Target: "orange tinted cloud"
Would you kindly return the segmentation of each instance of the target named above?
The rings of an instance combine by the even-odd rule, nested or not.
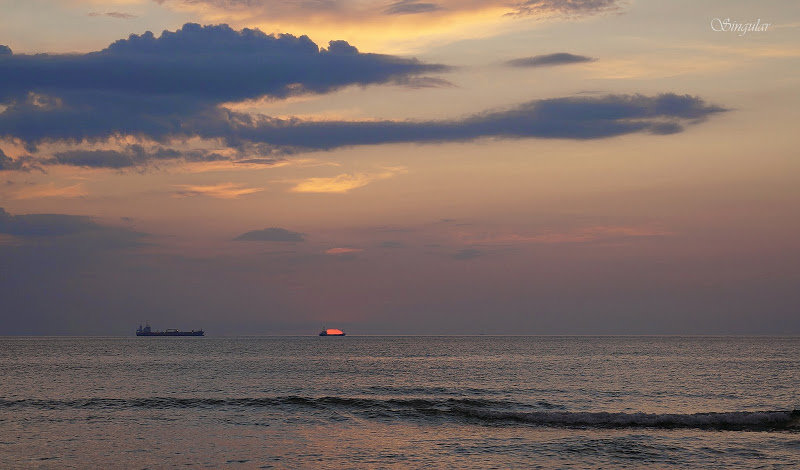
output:
[[[258,188],[246,187],[241,184],[229,182],[213,185],[177,185],[180,189],[174,194],[178,197],[183,197],[204,196],[225,199],[232,199],[262,191],[265,188]]]
[[[658,228],[643,226],[591,226],[569,231],[546,231],[541,233],[528,235],[515,233],[494,235],[495,234],[483,234],[461,233],[456,236],[461,242],[471,244],[504,244],[527,243],[555,244],[570,243],[583,243],[601,241],[612,241],[624,239],[648,237],[662,237],[672,235],[672,233]]]
[[[18,199],[61,198],[74,198],[87,196],[88,192],[82,183],[66,186],[57,186],[53,183],[47,183],[49,184],[24,187],[14,193],[12,198]]]
[[[342,247],[335,247],[337,248],[332,248],[325,251],[325,254],[332,255],[337,255],[350,254],[364,251],[362,249]]]
[[[345,193],[351,190],[365,186],[375,181],[389,178],[406,172],[405,168],[399,167],[394,167],[378,173],[366,173],[342,174],[332,177],[314,177],[303,180],[290,189],[291,192],[314,193]]]
[[[498,0],[404,0],[386,1],[334,0],[322,2],[289,2],[281,0],[158,0],[163,6],[175,10],[189,12],[200,17],[205,21],[258,28],[266,32],[306,34],[323,44],[329,40],[346,39],[361,48],[391,52],[407,51],[420,45],[445,38],[449,39],[486,36],[507,31],[523,23],[518,20],[523,17],[539,18],[560,15],[572,17],[616,10],[616,0],[541,0],[533,3]]]

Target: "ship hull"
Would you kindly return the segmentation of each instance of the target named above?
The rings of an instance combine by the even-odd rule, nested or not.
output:
[[[200,330],[201,331],[188,331],[190,332],[182,331],[172,331],[150,332],[137,332],[135,336],[204,336],[204,331]]]

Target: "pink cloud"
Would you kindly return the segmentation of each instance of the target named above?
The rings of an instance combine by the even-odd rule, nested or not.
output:
[[[335,247],[325,251],[325,254],[332,255],[338,255],[355,253],[364,251],[362,249],[342,247]]]

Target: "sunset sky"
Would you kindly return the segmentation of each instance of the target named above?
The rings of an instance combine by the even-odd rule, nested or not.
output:
[[[0,334],[127,335],[146,319],[156,328],[203,328],[211,335],[258,334],[316,334],[324,325],[362,334],[800,334],[800,3],[795,1],[433,0],[0,0]],[[761,26],[742,32],[725,30],[724,21]]]

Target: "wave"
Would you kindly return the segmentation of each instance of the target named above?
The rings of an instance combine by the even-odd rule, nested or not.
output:
[[[452,419],[482,424],[497,424],[512,423],[546,427],[617,428],[662,428],[759,431],[770,430],[800,431],[800,410],[715,412],[686,414],[670,413],[645,413],[552,411],[553,405],[543,401],[532,405],[506,401],[475,398],[407,398],[375,399],[369,398],[284,396],[255,398],[186,398],[164,397],[134,398],[92,398],[65,400],[22,399],[16,400],[0,399],[0,408],[30,408],[44,410],[69,410],[82,409],[101,410],[198,408],[219,409],[242,408],[271,408],[288,411],[310,410],[350,411],[363,417],[403,418]]]
[[[617,413],[613,412],[486,412],[463,410],[465,415],[473,416],[486,421],[512,421],[542,426],[583,427],[624,428],[678,428],[728,430],[800,430],[800,410],[785,411],[729,412],[719,412],[684,414]]]

